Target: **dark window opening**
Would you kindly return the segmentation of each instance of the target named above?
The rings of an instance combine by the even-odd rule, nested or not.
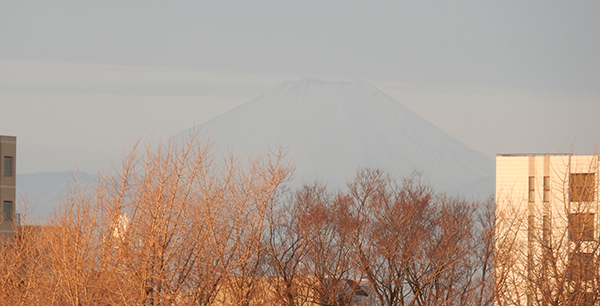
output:
[[[13,202],[9,201],[5,201],[3,207],[4,221],[12,221],[14,218],[14,207]]]
[[[578,252],[576,253],[571,253],[569,257],[569,266],[568,271],[570,280],[576,282],[580,282],[589,281],[594,279],[594,269],[595,265],[594,262],[593,253],[586,253]]]
[[[590,202],[594,201],[595,197],[595,173],[574,173],[570,175],[570,198],[571,202]]]
[[[528,191],[529,189],[528,201],[530,202],[534,202],[535,200],[535,177],[531,176],[530,178],[529,176]]]
[[[13,157],[7,156],[5,156],[4,159],[4,176],[12,176],[13,174]]]
[[[574,213],[569,215],[569,229],[570,239],[575,242],[584,241],[593,241],[594,239],[595,224],[594,223],[594,213]]]
[[[544,187],[543,194],[543,202],[549,202],[550,200],[550,178],[549,176],[545,176],[543,179],[543,189]]]

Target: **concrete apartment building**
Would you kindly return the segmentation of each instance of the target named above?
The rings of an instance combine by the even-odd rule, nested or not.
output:
[[[15,207],[16,166],[16,137],[12,136],[0,136],[0,202],[2,210],[0,228],[0,238],[5,238],[12,239],[15,234],[15,227],[19,222]]]
[[[600,286],[598,269],[599,215],[598,194],[599,172],[599,155],[577,156],[570,154],[503,154],[496,157],[496,221],[495,233],[497,305],[600,305],[599,293]]]

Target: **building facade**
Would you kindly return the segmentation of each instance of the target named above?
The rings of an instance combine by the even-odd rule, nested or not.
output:
[[[12,136],[0,136],[0,200],[1,208],[0,239],[13,238],[15,234],[15,229],[19,222],[18,214],[16,212],[15,202],[16,174],[16,137]]]
[[[570,154],[504,154],[496,157],[496,211],[495,215],[496,305],[599,305],[600,280],[598,270],[599,213],[598,194],[599,168],[598,155],[578,156]]]

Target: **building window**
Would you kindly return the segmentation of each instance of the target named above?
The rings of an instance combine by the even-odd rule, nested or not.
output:
[[[584,241],[594,241],[594,213],[574,213],[569,215],[569,231],[570,239],[575,242]]]
[[[551,232],[550,221],[549,215],[544,214],[542,218],[542,228],[543,234],[542,239],[543,237],[544,246],[549,247],[550,240],[551,236]]]
[[[576,282],[580,282],[589,281],[594,279],[594,262],[593,253],[574,252],[569,255],[569,260],[568,275],[570,280]]]
[[[570,176],[570,198],[571,202],[590,202],[594,201],[595,197],[595,173],[572,173]]]
[[[4,176],[13,176],[13,157],[7,156],[5,156],[4,159]]]
[[[550,177],[548,176],[544,176],[543,181],[543,202],[549,202],[550,200]]]
[[[535,177],[531,176],[529,178],[528,188],[529,192],[528,199],[529,202],[534,202],[535,200]]]
[[[14,217],[14,207],[13,202],[9,201],[4,201],[3,205],[3,209],[4,221],[12,221]]]

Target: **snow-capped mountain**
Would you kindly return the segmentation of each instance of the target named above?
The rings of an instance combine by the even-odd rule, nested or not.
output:
[[[292,185],[311,183],[317,180],[335,188],[342,187],[347,182],[353,179],[357,169],[364,167],[376,167],[387,171],[397,177],[405,176],[415,170],[421,171],[428,182],[437,189],[452,192],[492,194],[494,166],[493,161],[447,134],[378,89],[364,82],[328,82],[316,80],[302,80],[283,83],[254,100],[194,128],[214,141],[213,150],[225,154],[231,151],[237,154],[259,154],[280,145],[287,149],[288,155],[295,167]],[[189,131],[184,131],[178,137],[189,135]]]
[[[287,157],[295,166],[291,187],[297,187],[304,183],[322,182],[333,188],[340,188],[353,179],[357,170],[362,167],[375,167],[385,170],[399,179],[415,170],[421,171],[429,183],[437,189],[468,196],[489,196],[494,190],[494,165],[492,160],[466,146],[422,118],[376,88],[364,82],[328,82],[313,80],[303,80],[283,83],[254,100],[194,128],[213,142],[213,153],[227,155],[231,152],[239,156],[263,153],[281,146],[287,150]],[[65,172],[24,174],[17,175],[17,193],[20,199],[29,197],[28,222],[45,218],[65,197],[76,176],[78,186],[87,186],[92,194],[96,183],[96,176],[74,171]],[[178,137],[189,135],[190,131],[183,131]],[[24,207],[18,207],[19,213],[24,213]]]

